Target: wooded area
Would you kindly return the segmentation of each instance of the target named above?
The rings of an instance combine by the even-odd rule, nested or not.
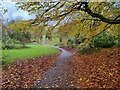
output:
[[[14,88],[40,88],[38,87],[45,88],[104,88],[120,88],[119,82],[120,76],[118,71],[120,66],[119,62],[120,33],[120,2],[80,2],[76,1],[72,2],[60,1],[61,2],[54,1],[52,2],[19,2],[15,3],[17,8],[28,12],[30,15],[33,14],[36,16],[34,19],[24,20],[11,20],[6,25],[3,21],[2,26],[2,41],[1,39],[3,58],[2,62],[3,64],[3,82],[2,84],[3,88],[12,88],[14,85]],[[55,79],[60,83],[56,83],[53,78],[56,78],[52,73],[56,74],[58,79]],[[58,71],[63,71],[60,73],[57,75]],[[17,81],[22,80],[21,83]],[[52,69],[55,67],[57,70]],[[45,76],[42,75],[46,72]],[[46,82],[44,79],[42,78],[46,78]],[[41,83],[38,82],[40,79]],[[19,73],[22,75],[20,77]],[[20,70],[20,72],[16,72]],[[63,79],[62,74],[64,77]]]

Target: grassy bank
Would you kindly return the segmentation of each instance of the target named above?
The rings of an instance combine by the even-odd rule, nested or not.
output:
[[[28,48],[21,49],[17,49],[3,50],[2,53],[3,61],[3,65],[6,64],[11,63],[17,60],[22,59],[27,59],[35,57],[46,56],[54,54],[58,54],[59,52],[59,50],[54,48],[48,47],[50,46],[40,45],[27,45]]]

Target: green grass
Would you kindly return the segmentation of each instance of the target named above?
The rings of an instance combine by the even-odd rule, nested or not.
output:
[[[32,45],[28,45],[27,44],[28,48],[21,49],[17,49],[3,50],[2,53],[3,61],[3,65],[6,64],[12,63],[13,62],[17,60],[27,59],[35,57],[44,56],[55,54],[58,54],[59,52],[59,50],[54,48],[48,47],[50,46],[40,45],[34,45],[30,44]]]
[[[59,38],[54,37],[56,38],[52,38],[52,40],[47,40],[49,39],[46,40],[47,44],[51,45],[52,46],[56,45],[56,44],[60,43],[60,42]]]
[[[60,42],[59,38],[52,38],[52,41],[55,42],[59,43]]]

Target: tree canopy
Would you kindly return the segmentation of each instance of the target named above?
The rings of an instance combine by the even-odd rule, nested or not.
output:
[[[91,19],[104,22],[110,24],[120,24],[120,8],[115,5],[115,3],[109,2],[68,2],[63,1],[59,2],[42,2],[44,3],[36,2],[25,2],[19,3],[19,8],[24,9],[22,10],[27,10],[28,12],[36,14],[36,18],[34,22],[33,23],[37,22],[41,22],[43,21],[45,22],[50,20],[63,19],[68,16],[69,17],[74,17],[75,14],[78,14],[80,18],[87,19],[88,21],[88,19],[92,20]],[[87,14],[88,17],[86,17]],[[84,16],[82,16],[83,14]]]
[[[62,1],[58,2],[54,1],[56,2],[24,2],[16,3],[17,6],[23,10],[27,10],[30,14],[34,13],[36,16],[36,18],[32,20],[29,20],[29,25],[26,26],[34,26],[34,32],[38,33],[39,36],[41,32],[42,31],[44,30],[46,32],[44,28],[47,26],[49,26],[50,22],[52,22],[55,24],[49,29],[52,29],[47,31],[52,32],[53,29],[57,27],[57,30],[53,30],[61,35],[58,36],[66,37],[71,38],[69,37],[78,38],[83,38],[85,39],[85,43],[80,45],[85,46],[85,44],[90,44],[93,39],[102,32],[106,31],[110,33],[115,35],[118,36],[120,28],[120,7],[115,4],[117,3],[112,2],[78,2],[76,1],[72,2],[68,2]],[[20,26],[21,27],[25,25]],[[120,2],[116,2],[118,3]],[[40,25],[40,29],[39,27]],[[42,29],[41,27],[42,25]]]

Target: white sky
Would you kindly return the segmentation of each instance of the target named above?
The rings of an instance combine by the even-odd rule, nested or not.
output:
[[[11,2],[6,2],[3,4],[3,8],[4,7],[9,11],[3,15],[4,20],[7,21],[5,20],[11,21],[9,20],[14,20],[19,17],[20,18],[24,20],[32,19],[35,18],[35,15],[28,15],[30,14],[26,11],[25,11],[18,9],[18,11],[16,6],[15,8],[15,4]]]

